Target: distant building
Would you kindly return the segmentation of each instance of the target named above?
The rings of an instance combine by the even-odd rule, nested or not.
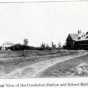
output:
[[[10,42],[6,42],[1,45],[1,50],[7,50],[7,47],[10,47],[14,45],[14,44]]]
[[[69,34],[66,40],[66,47],[69,48],[73,49],[75,45],[75,43],[78,39],[78,35],[76,34]]]
[[[88,32],[84,33],[86,34],[83,33],[79,35],[80,34],[70,34],[67,36],[65,48],[70,49],[88,49]]]

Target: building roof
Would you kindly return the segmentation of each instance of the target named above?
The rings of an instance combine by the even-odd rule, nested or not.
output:
[[[69,34],[72,39],[73,40],[77,41],[78,39],[78,34]]]
[[[79,35],[77,34],[69,34],[72,39],[72,40],[79,41],[83,41],[88,40],[88,36],[87,38],[88,35],[85,35],[83,38],[81,35],[79,40]]]

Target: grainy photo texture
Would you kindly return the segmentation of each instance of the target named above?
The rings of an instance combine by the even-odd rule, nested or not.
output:
[[[32,1],[30,2],[8,2],[4,3],[4,2],[0,3],[0,78],[17,78],[15,79],[22,78],[58,78],[65,77],[88,77],[88,10],[87,12],[88,6],[88,2],[78,2],[72,1],[66,2],[56,1],[58,2],[52,1],[43,1],[34,2],[36,1]]]

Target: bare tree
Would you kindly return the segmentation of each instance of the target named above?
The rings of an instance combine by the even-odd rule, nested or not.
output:
[[[56,49],[56,43],[55,45],[53,41],[52,44],[52,48],[55,49]]]
[[[50,49],[50,47],[47,43],[46,45],[46,49]]]
[[[42,42],[41,46],[39,46],[43,49],[45,49],[45,43]]]
[[[57,48],[61,48],[61,43],[59,41],[58,46]]]

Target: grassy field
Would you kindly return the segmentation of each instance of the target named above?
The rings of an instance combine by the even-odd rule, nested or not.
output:
[[[34,50],[31,50],[27,51],[0,51],[0,77],[5,74],[8,74],[14,71],[15,71],[15,70],[20,68],[20,69],[26,66],[29,66],[33,64],[41,62],[44,63],[46,62],[43,62],[43,61],[52,60],[53,58],[53,61],[55,57],[56,58],[59,60],[60,57],[70,56],[77,55],[81,54],[87,52],[85,51],[84,51],[80,50],[82,51],[76,50],[78,51],[70,50],[46,50],[42,51]],[[58,64],[56,65],[52,68],[50,68],[51,70],[47,71],[47,70],[44,72],[45,73],[40,76],[43,77],[45,76],[43,75],[48,75],[44,77],[47,77],[49,74],[49,76],[54,75],[58,76],[55,74],[56,73],[62,74],[60,73],[63,71],[59,71],[57,68],[58,68]],[[60,67],[63,69],[65,68],[62,68],[68,66],[68,65],[63,64],[65,63],[60,63],[59,66]],[[58,71],[56,72],[54,72],[55,69]],[[70,62],[66,62],[69,63],[70,65]],[[70,67],[66,67],[68,68]],[[54,70],[52,70],[53,68]],[[57,75],[59,76],[61,75]],[[27,73],[27,70],[26,71]]]
[[[74,59],[69,60],[59,63],[58,63],[51,67],[47,69],[39,75],[41,76],[39,77],[83,77],[87,76],[88,78],[88,54],[80,57],[78,57]]]

